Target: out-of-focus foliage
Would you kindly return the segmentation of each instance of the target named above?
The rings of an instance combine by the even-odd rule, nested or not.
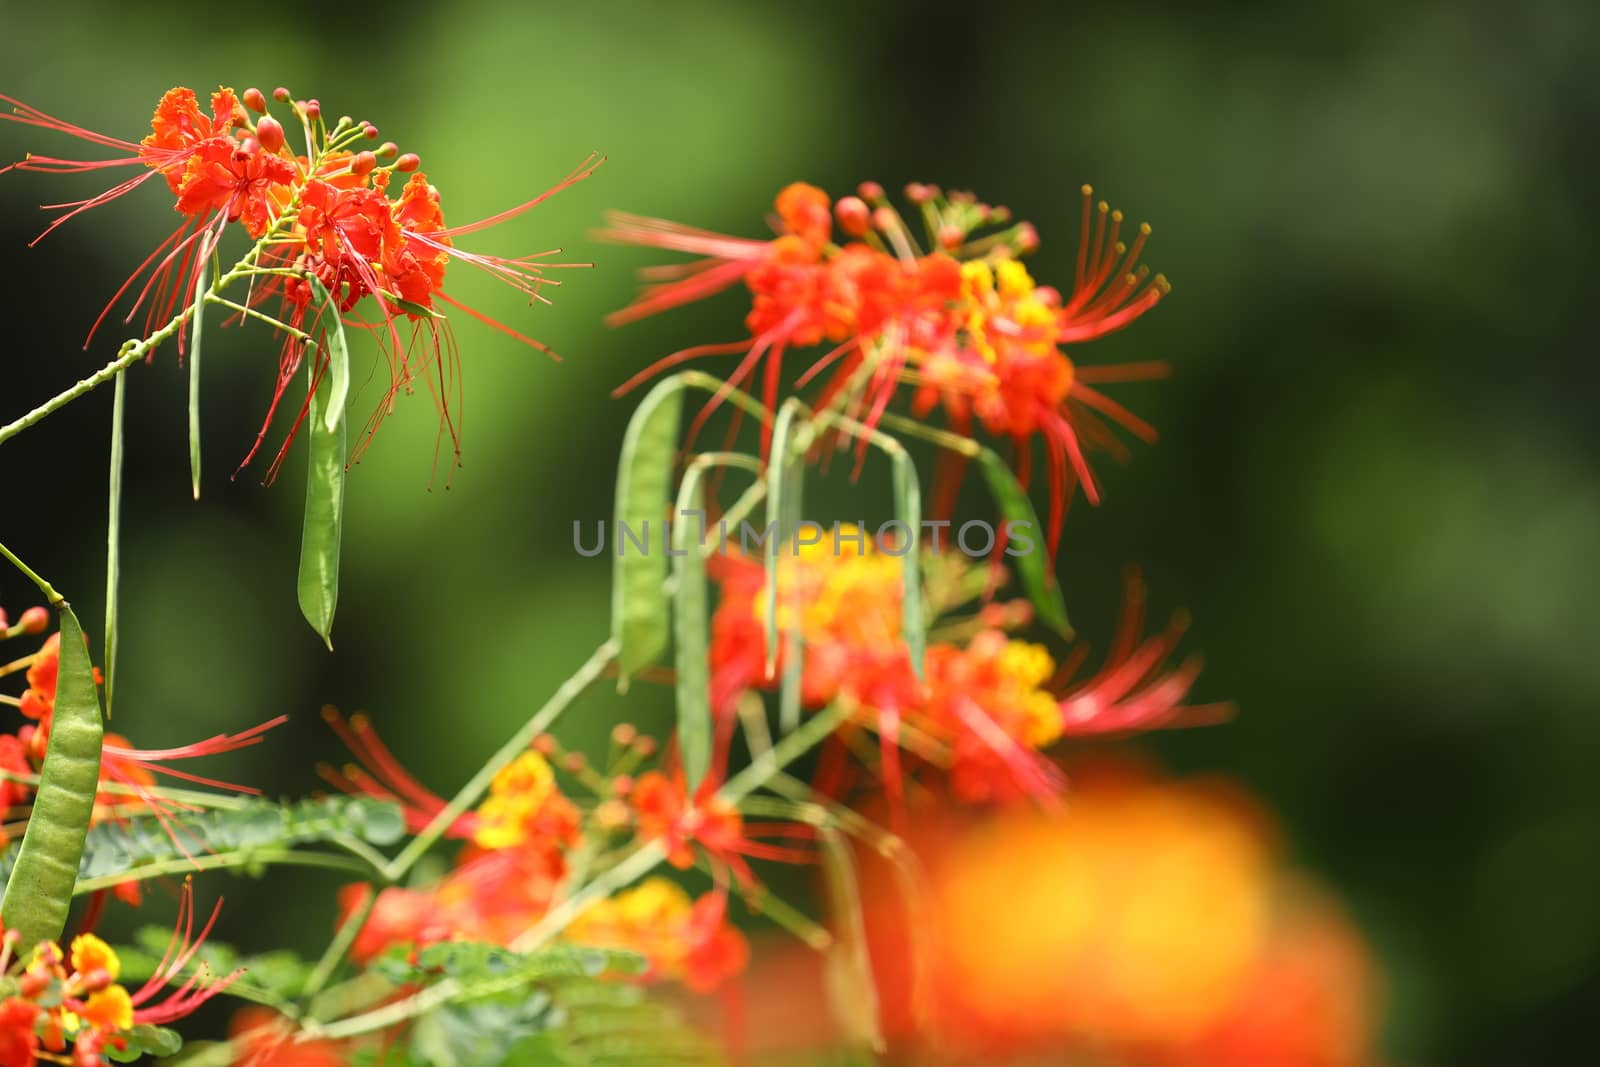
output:
[[[1582,1009],[1600,990],[1599,780],[1589,771],[1600,734],[1592,546],[1600,542],[1594,316],[1585,313],[1600,172],[1595,16],[1583,2],[1167,6],[1095,9],[824,5],[392,5],[380,20],[361,9],[289,3],[200,20],[186,6],[96,3],[6,6],[0,88],[57,114],[125,136],[171,84],[281,84],[375,117],[463,199],[444,206],[465,219],[526,199],[598,147],[612,158],[597,176],[518,221],[517,248],[562,245],[597,268],[564,274],[554,307],[520,311],[486,283],[462,291],[565,355],[558,366],[489,331],[463,330],[465,468],[430,480],[436,425],[426,398],[402,406],[349,480],[337,658],[305,630],[291,596],[302,497],[293,473],[269,491],[244,478],[188,504],[186,381],[168,352],[130,377],[117,713],[151,746],[238,728],[290,711],[291,725],[229,765],[229,776],[289,795],[312,788],[314,758],[338,756],[315,711],[325,701],[372,710],[393,745],[438,788],[454,787],[604,635],[610,566],[572,551],[571,522],[606,517],[627,403],[608,389],[661,354],[738,331],[730,306],[707,306],[614,334],[598,320],[628,299],[642,254],[596,244],[585,235],[609,206],[739,231],[789,179],[843,189],[862,178],[974,187],[1039,224],[1038,277],[1070,274],[1078,184],[1090,180],[1157,228],[1148,258],[1176,287],[1136,334],[1104,341],[1105,358],[1172,358],[1175,379],[1126,391],[1163,438],[1107,477],[1108,507],[1070,515],[1061,567],[1075,624],[1104,633],[1123,560],[1141,561],[1166,603],[1188,605],[1209,660],[1201,695],[1240,702],[1235,725],[1149,742],[1177,765],[1230,769],[1277,806],[1300,861],[1344,892],[1391,977],[1386,1050],[1403,1062],[1495,1064],[1552,1060],[1586,1034]],[[72,344],[167,221],[125,203],[74,222],[29,251],[56,185],[15,173],[0,180],[0,253],[7,268],[6,418],[106,362],[114,334],[85,354]],[[104,461],[109,389],[6,445],[0,465],[8,544],[69,592],[101,588],[103,484],[63,481]],[[276,354],[248,332],[206,333],[204,452],[213,468],[245,453]],[[232,885],[222,936],[249,952],[292,940],[306,923],[270,882]],[[616,715],[662,723],[671,691],[642,684],[566,725],[573,743],[602,737]],[[27,591],[7,573],[0,600],[21,605]],[[5,129],[0,156],[38,148]],[[370,353],[353,355],[357,397]],[[831,489],[806,487],[819,511]]]

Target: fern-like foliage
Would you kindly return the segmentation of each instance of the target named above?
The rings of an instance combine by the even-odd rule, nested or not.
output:
[[[147,815],[102,823],[90,829],[78,871],[78,881],[110,877],[166,860],[287,847],[349,839],[380,846],[394,843],[405,834],[404,819],[395,804],[364,797],[331,796],[281,804],[266,800],[252,800],[231,808],[199,811],[181,811],[159,817]],[[0,879],[9,879],[19,847],[14,845],[0,854]]]

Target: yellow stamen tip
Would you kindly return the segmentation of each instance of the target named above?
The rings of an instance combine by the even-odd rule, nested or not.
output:
[[[1084,196],[1087,197],[1091,196],[1093,192],[1093,187],[1089,184],[1086,183],[1081,186],[1081,191]]]
[[[1150,224],[1146,222],[1140,224],[1140,230],[1141,234],[1148,237],[1152,232],[1152,228]]]

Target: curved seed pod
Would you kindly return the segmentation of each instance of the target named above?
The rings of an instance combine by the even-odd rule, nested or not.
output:
[[[675,376],[659,383],[644,398],[630,420],[623,441],[616,484],[613,537],[616,542],[613,560],[612,637],[618,647],[619,690],[625,690],[630,674],[655,660],[668,644],[668,609],[662,587],[667,577],[668,561],[663,545],[650,546],[651,529],[663,529],[671,493],[682,407],[683,378]]]
[[[1047,553],[1030,538],[1030,550],[1017,552],[1017,573],[1023,589],[1033,604],[1040,620],[1062,636],[1070,638],[1073,632],[1068,619],[1063,595]],[[1037,533],[1040,529],[1039,519],[1027,494],[1002,458],[991,449],[983,448],[978,455],[979,464],[992,495],[1008,528],[1022,526]]]
[[[58,940],[64,930],[98,788],[103,727],[99,695],[81,627],[70,607],[62,601],[58,682],[47,752],[28,825],[0,907],[0,916],[7,930],[18,930],[26,947],[44,940]]]
[[[331,629],[337,603],[346,473],[346,426],[344,397],[338,397],[338,418],[331,418],[342,365],[344,390],[348,391],[348,355],[342,323],[319,282],[313,281],[315,290],[334,320],[323,336],[328,355],[326,364],[311,368],[312,393],[309,399],[304,431],[308,444],[309,462],[297,591],[302,614],[331,651]]]

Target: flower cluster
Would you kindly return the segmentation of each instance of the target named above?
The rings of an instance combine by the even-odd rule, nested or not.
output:
[[[659,770],[636,771],[658,754],[653,741],[624,726],[615,731],[610,762],[603,768],[592,767],[578,754],[564,751],[547,735],[496,774],[485,799],[447,831],[466,842],[450,872],[427,889],[387,887],[372,898],[372,888],[361,883],[346,888],[340,909],[345,917],[371,909],[353,945],[354,958],[366,961],[395,946],[420,946],[452,938],[509,945],[551,913],[578,854],[590,858],[614,847],[661,841],[674,864],[687,869],[700,855],[729,870],[747,887],[755,884],[743,856],[782,857],[788,853],[750,840],[738,812],[710,799],[690,804],[679,780]],[[696,990],[708,990],[738,971],[747,955],[743,938],[727,920],[725,887],[693,900],[672,883],[659,880],[596,904],[578,916],[567,937],[583,944],[635,950],[649,962],[645,980],[680,980]],[[362,715],[346,721],[330,711],[328,719],[365,765],[322,771],[339,788],[400,803],[413,826],[422,827],[443,808],[443,802],[399,767]],[[562,792],[553,759],[591,796],[581,806]]]
[[[42,1058],[87,1067],[104,1063],[109,1050],[126,1051],[133,1028],[165,1025],[187,1016],[233,983],[243,972],[210,976],[203,965],[163,998],[162,992],[183,975],[211,930],[220,909],[220,901],[197,937],[193,929],[195,916],[191,885],[185,881],[173,940],[149,979],[132,991],[118,981],[123,965],[118,953],[93,933],[76,936],[66,951],[51,941],[24,947],[15,931],[5,931],[0,941],[0,1063],[8,1067],[31,1067]],[[70,1043],[71,1060],[62,1057]]]
[[[739,386],[764,360],[763,401],[774,410],[782,380],[781,363],[788,349],[832,346],[805,370],[800,385],[833,366],[820,400],[844,398],[847,413],[875,427],[901,385],[913,389],[913,409],[921,415],[941,406],[955,429],[966,434],[978,426],[1015,442],[1019,467],[1026,482],[1035,438],[1044,440],[1052,494],[1049,545],[1053,556],[1074,484],[1094,503],[1100,494],[1085,454],[1087,444],[1122,451],[1106,419],[1153,440],[1153,429],[1093,386],[1163,373],[1158,363],[1082,368],[1063,350],[1122,329],[1156,304],[1170,288],[1162,275],[1151,276],[1139,260],[1151,228],[1141,224],[1129,245],[1123,241],[1123,216],[1083,186],[1082,227],[1073,286],[1067,291],[1037,284],[1017,257],[1037,249],[1038,233],[1025,221],[979,237],[979,230],[1012,222],[1009,210],[926,184],[909,185],[905,194],[920,213],[932,251],[921,251],[909,226],[875,182],[835,202],[815,186],[794,182],[777,195],[772,240],[737,238],[648,218],[615,213],[603,235],[616,241],[699,255],[701,259],[681,267],[654,269],[643,295],[609,320],[618,325],[700,299],[742,282],[750,293],[746,340],[685,350],[658,361],[622,389],[686,360],[716,353],[743,357],[726,381]],[[939,484],[938,510],[949,511],[960,470],[952,465]]]
[[[163,179],[184,222],[139,265],[103,310],[89,338],[119,301],[133,291],[127,322],[145,308],[145,334],[177,314],[180,353],[189,318],[199,319],[209,262],[229,226],[237,224],[255,244],[245,259],[208,292],[241,319],[264,321],[284,334],[273,396],[260,433],[241,467],[255,454],[294,375],[313,351],[312,390],[327,364],[326,333],[334,319],[374,335],[388,362],[389,384],[368,425],[367,439],[401,393],[421,382],[436,396],[443,428],[454,438],[452,417],[458,356],[448,318],[437,309],[445,304],[545,352],[546,346],[458,301],[444,290],[447,267],[456,259],[508,284],[530,301],[545,301],[546,269],[584,265],[551,262],[558,249],[517,257],[484,254],[459,248],[457,240],[507,221],[592,173],[602,160],[592,155],[553,187],[528,201],[477,222],[446,226],[439,189],[430,184],[415,153],[402,153],[394,142],[378,143],[378,127],[364,120],[326,118],[317,99],[298,99],[281,87],[272,94],[304,137],[291,137],[259,89],[218,88],[205,106],[189,88],[177,87],[165,93],[151,117],[151,133],[136,143],[86,130],[0,94],[14,110],[0,119],[73,136],[116,154],[110,159],[76,160],[33,154],[5,169],[62,174],[130,167],[136,174],[92,197],[64,204],[41,238],[69,219],[132,191],[154,177]],[[216,298],[225,281],[251,279],[251,293],[243,304]],[[277,301],[277,318],[258,309]],[[268,472],[274,477],[288,441]],[[328,307],[315,298],[320,287]],[[302,404],[295,429],[307,412]]]
[[[101,754],[100,785],[93,816],[94,823],[125,819],[139,814],[152,815],[163,822],[179,850],[188,854],[193,844],[181,823],[167,819],[175,806],[163,797],[157,781],[162,777],[223,789],[235,793],[257,793],[252,787],[213,779],[171,765],[175,762],[225,753],[260,743],[265,733],[287,720],[282,715],[236,734],[221,734],[197,742],[160,750],[135,748],[121,733],[105,732]],[[27,688],[17,697],[0,694],[0,703],[15,706],[23,720],[12,732],[0,732],[0,820],[28,804],[47,753],[57,690],[61,635],[53,632],[31,653],[0,666],[0,677],[23,671]],[[27,611],[13,628],[5,629],[0,615],[0,638],[40,633],[49,623],[49,614],[42,607]],[[131,881],[117,887],[116,894],[132,905],[140,902],[139,884]],[[9,840],[13,827],[0,821],[0,846]]]
[[[901,560],[851,526],[779,554],[777,588],[779,629],[796,622],[805,648],[801,679],[801,704],[814,709],[841,701],[853,710],[852,721],[877,732],[881,742],[880,772],[892,800],[901,794],[902,758],[947,775],[954,795],[972,802],[1028,796],[1045,800],[1060,790],[1061,776],[1041,752],[1061,738],[1113,734],[1195,721],[1224,712],[1221,707],[1184,704],[1200,666],[1197,656],[1166,667],[1185,625],[1181,615],[1164,633],[1143,639],[1143,586],[1130,575],[1123,620],[1102,669],[1083,680],[1073,678],[1088,650],[1079,644],[1059,666],[1045,646],[1013,636],[1033,615],[1026,601],[986,603],[964,618],[951,617],[931,629],[922,680],[913,671],[901,630]],[[762,562],[730,552],[711,561],[722,594],[711,625],[712,708],[726,730],[740,694],[775,689],[783,673],[781,652],[771,674],[765,658],[766,581]],[[954,553],[927,556],[929,614],[949,613],[988,587],[993,578]]]
[[[1268,817],[1257,801],[1234,784],[1204,779],[1167,780],[1138,764],[1119,761],[1076,766],[1071,809],[1063,816],[1018,809],[978,823],[950,810],[919,823],[911,842],[926,866],[930,888],[926,913],[908,914],[885,871],[868,877],[869,926],[889,1027],[917,1041],[939,1042],[960,1061],[973,1054],[993,1062],[1032,1061],[1043,1051],[1054,1061],[1072,1049],[1094,1049],[1099,1059],[1132,1067],[1264,1067],[1288,1064],[1361,1067],[1373,1061],[1375,965],[1360,934],[1328,894],[1282,866]],[[926,1017],[916,1019],[910,994],[913,973],[904,938],[910,922],[940,931],[928,948]]]

